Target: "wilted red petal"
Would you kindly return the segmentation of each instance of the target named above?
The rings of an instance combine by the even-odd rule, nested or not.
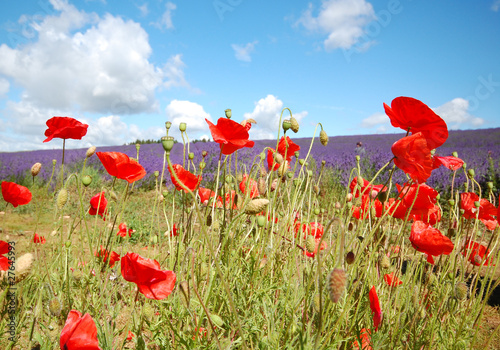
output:
[[[73,118],[67,117],[60,117],[56,116],[47,120],[46,124],[48,128],[45,132],[45,136],[48,138],[42,142],[48,142],[54,138],[69,139],[82,139],[82,137],[86,135],[87,131],[88,125],[80,122]]]
[[[448,130],[445,121],[435,113],[426,105],[422,102],[416,99],[408,97],[396,97],[391,103],[391,107],[384,103],[384,108],[386,113],[389,117],[392,125],[414,134],[421,132],[426,140],[429,149],[434,149],[444,144],[448,137]]]
[[[274,159],[274,154],[277,152],[273,149],[268,148],[267,155],[268,170],[271,171],[279,170],[280,164],[276,163]]]
[[[33,242],[36,243],[45,244],[46,242],[46,241],[45,237],[41,236],[36,233],[34,233]]]
[[[376,332],[382,320],[382,313],[377,293],[376,294],[375,286],[374,286],[370,289],[369,293],[370,307],[373,314],[373,318],[375,330]]]
[[[136,283],[141,293],[145,295],[147,298],[159,300],[166,298],[172,291],[174,287],[176,279],[176,276],[174,272],[166,270],[161,270],[159,263],[155,260],[144,258],[135,253],[127,253],[121,260],[121,272],[124,279],[130,282]]]
[[[178,164],[173,164],[172,167],[179,180],[179,182],[172,173],[171,167],[169,165],[168,169],[170,173],[172,182],[177,190],[181,190],[187,193],[190,191],[193,192],[201,181],[201,175],[197,176],[186,170],[182,166]]]
[[[463,252],[462,253],[463,256],[467,257],[471,264],[478,266],[482,265],[487,266],[492,266],[489,256],[490,256],[490,250],[485,246],[479,243],[472,241],[467,241]]]
[[[10,265],[9,260],[7,257],[1,256],[8,253],[9,251],[9,246],[8,242],[2,241],[0,241],[0,271],[6,271],[8,270]]]
[[[283,156],[286,161],[291,161],[291,158],[294,156],[295,152],[300,150],[300,146],[296,144],[287,136],[286,137],[282,137],[278,145],[278,152]]]
[[[430,256],[438,256],[442,254],[449,255],[454,248],[454,244],[449,238],[445,236],[437,229],[421,221],[416,221],[412,224],[411,233],[409,238],[413,247],[417,250]],[[430,259],[432,262],[432,257]]]
[[[98,343],[96,326],[91,316],[87,313],[82,317],[80,312],[75,310],[71,310],[68,315],[60,337],[60,346],[61,350],[101,350]]]
[[[371,334],[370,330],[364,328],[360,330],[361,350],[373,350],[373,349],[370,344],[371,344],[371,339],[370,334]],[[360,350],[359,349],[359,345],[357,341],[354,341],[352,345],[354,349]]]
[[[426,181],[431,175],[433,163],[430,149],[427,144],[426,140],[421,133],[417,133],[410,136],[405,137],[395,142],[391,148],[392,152],[395,157],[394,161],[395,165],[411,177],[415,182],[422,183]]]
[[[442,165],[447,168],[453,171],[460,169],[463,166],[464,162],[462,159],[452,156],[442,157],[438,156],[434,155],[436,156],[433,156],[433,169],[439,168]]]
[[[32,199],[32,195],[29,189],[25,187],[12,182],[3,181],[1,184],[2,192],[3,197],[5,201],[11,204],[15,207],[22,205],[28,204]]]
[[[476,217],[482,221],[486,225],[488,229],[495,229],[497,225],[495,223],[498,219],[493,218],[498,214],[498,209],[490,202],[484,198],[479,199],[478,195],[472,192],[460,193],[460,208],[464,210],[463,218],[468,219],[475,219]],[[475,202],[479,202],[479,207],[475,207]]]
[[[240,124],[228,118],[223,117],[218,119],[217,125],[215,125],[207,119],[205,119],[208,125],[213,138],[215,142],[220,144],[222,154],[228,155],[244,147],[254,147],[254,141],[250,141],[248,132],[246,128]]]
[[[394,287],[402,284],[404,283],[395,276],[394,277],[394,273],[390,273],[392,274],[385,274],[384,276],[384,280],[388,285]]]
[[[130,183],[137,181],[143,178],[146,174],[145,169],[136,161],[132,159],[125,154],[120,152],[98,152],[96,153],[109,175],[125,180]]]

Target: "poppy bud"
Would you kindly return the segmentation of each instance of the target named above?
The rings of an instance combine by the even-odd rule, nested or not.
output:
[[[346,263],[350,265],[354,263],[355,258],[355,254],[351,251],[349,252],[348,252],[345,259]]]
[[[68,192],[65,188],[61,188],[61,189],[58,193],[56,200],[57,207],[60,209],[62,209],[67,202],[68,200]]]
[[[380,191],[377,196],[377,197],[381,203],[383,203],[387,201],[387,192],[385,191]]]
[[[96,151],[96,147],[95,146],[91,146],[91,148],[90,146],[86,152],[86,158],[90,158],[95,152]]]
[[[468,292],[468,287],[466,283],[464,282],[458,282],[455,286],[454,288],[454,292],[455,296],[458,300],[464,300],[467,298]]]
[[[385,254],[381,254],[383,255],[380,255],[379,260],[380,266],[385,269],[387,269],[391,266],[389,258]]]
[[[181,132],[185,132],[187,127],[187,124],[185,122],[181,122],[179,125],[179,129]]]
[[[60,316],[62,310],[62,306],[61,303],[57,297],[55,297],[49,301],[49,309],[50,313],[54,316]]]
[[[139,152],[141,145],[140,143],[136,143],[135,145],[137,153],[138,152]]]
[[[455,151],[451,153],[453,154],[452,155],[457,158],[458,157],[458,153]]]
[[[291,124],[290,120],[286,119],[288,120],[283,120],[282,125],[283,129],[285,132],[291,128]]]
[[[481,204],[480,205],[480,201],[474,201],[474,206],[477,208],[479,208]]]
[[[262,258],[259,264],[259,269],[262,269],[267,263],[267,258],[265,257],[263,258]]]
[[[14,270],[16,274],[16,283],[18,283],[25,279],[27,277],[31,270],[32,265],[34,260],[34,256],[30,253],[26,253],[19,258],[15,261],[15,268]]]
[[[295,151],[294,154],[295,158],[298,158],[299,156],[299,151]]]
[[[267,191],[267,187],[266,182],[264,178],[259,178],[258,183],[258,190],[261,195],[265,195]]]
[[[328,137],[327,133],[323,130],[321,130],[320,135],[320,141],[323,146],[327,146],[329,140]]]
[[[317,215],[321,214],[320,213],[320,209],[319,208],[315,208],[314,210],[314,214]]]
[[[159,171],[154,171],[154,177],[157,178],[159,177]]]
[[[465,171],[466,167],[467,167],[465,161],[462,166],[462,167]]]
[[[205,158],[208,154],[209,153],[205,150],[203,150],[202,153],[202,157]]]
[[[171,128],[171,124],[172,125],[170,121],[167,121],[165,124],[165,126],[167,130],[167,131]]]
[[[493,182],[487,182],[487,186],[489,189],[493,189],[494,185],[493,187]]]
[[[194,153],[190,152],[188,155],[188,158],[191,160],[195,159],[194,158]]]
[[[278,153],[274,153],[274,159],[277,164],[282,164],[284,159],[282,155]]]
[[[221,317],[215,314],[211,314],[210,317],[214,325],[216,325],[218,327],[222,327],[224,323]]]
[[[307,252],[312,253],[313,253],[316,247],[316,244],[315,237],[311,235],[308,235],[306,239],[305,247],[306,247]]]
[[[295,186],[299,186],[300,180],[297,178],[296,177],[293,181],[293,183]]]
[[[468,172],[469,177],[473,178],[475,176],[475,172],[474,169],[469,169]]]
[[[183,281],[179,283],[179,288],[181,291],[183,298],[183,299],[187,306],[189,306],[190,296],[190,294],[189,285],[187,281]]]
[[[294,117],[290,117],[291,128],[294,133],[297,133],[299,130],[299,124],[298,122]]]
[[[165,136],[161,138],[161,140],[163,147],[166,152],[170,152],[172,150],[174,143],[174,138],[169,136]]]
[[[280,167],[278,169],[278,175],[281,177],[283,177],[287,172],[289,165],[288,166],[288,161],[284,161],[284,163],[280,165]]]
[[[257,219],[257,223],[258,227],[264,227],[266,222],[266,220],[264,216],[258,216]]]
[[[340,210],[341,209],[341,205],[340,202],[336,202],[335,205],[335,209]]]
[[[57,162],[56,159],[54,159],[52,160],[53,166],[55,166]]]
[[[455,201],[453,199],[449,199],[451,200],[448,200],[448,202],[450,206],[454,206],[455,205]]]
[[[263,153],[260,153],[260,158],[262,161],[265,160],[266,156],[265,153],[261,152]]]
[[[355,156],[356,162],[359,162],[361,157],[358,155]]]
[[[248,203],[245,209],[245,213],[250,215],[254,215],[259,213],[264,210],[269,203],[269,200],[265,199],[254,199]]]
[[[353,197],[352,193],[348,193],[346,196],[346,202],[350,202],[352,201],[352,197]]]
[[[302,167],[305,163],[305,160],[303,159],[299,159],[299,163]]]
[[[312,170],[308,170],[307,173],[308,176],[311,177],[313,176],[313,174]]]
[[[319,294],[315,294],[313,301],[313,307],[316,312],[319,312],[320,306],[320,301],[321,299]]]
[[[315,185],[313,187],[313,192],[317,195],[319,195],[320,191],[319,186]]]
[[[42,164],[38,162],[34,164],[33,165],[31,168],[31,173],[33,177],[37,176],[41,170]]]
[[[200,162],[199,166],[200,170],[202,170],[206,167],[206,163],[202,161],[203,162]]]
[[[231,109],[227,109],[226,108],[225,113],[226,118],[231,119],[232,115],[232,113]]]
[[[328,289],[331,301],[337,303],[340,299],[346,287],[347,280],[345,271],[343,269],[335,268],[330,274],[328,278]]]

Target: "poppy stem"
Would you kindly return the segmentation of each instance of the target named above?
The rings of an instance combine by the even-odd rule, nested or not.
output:
[[[63,147],[62,156],[61,173],[61,186],[63,186],[64,182],[64,167],[65,149],[65,139],[63,139]]]

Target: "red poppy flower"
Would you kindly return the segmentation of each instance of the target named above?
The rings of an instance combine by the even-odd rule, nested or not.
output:
[[[385,274],[384,276],[384,280],[389,286],[393,287],[401,285],[403,283],[398,277],[394,276],[394,273],[390,273],[392,274]]]
[[[322,243],[321,240],[321,238],[315,238],[315,248],[313,252],[309,252],[306,250],[304,250],[304,255],[305,255],[309,257],[314,258],[315,256],[318,252],[318,250],[320,251],[326,249],[328,246],[325,240],[324,239]],[[321,245],[320,247],[320,243],[321,241]]]
[[[3,197],[5,201],[11,204],[15,207],[22,205],[28,204],[32,199],[32,195],[29,189],[25,187],[12,182],[3,181],[1,184],[2,192]]]
[[[46,242],[46,241],[45,237],[41,236],[36,233],[34,233],[33,242],[36,243],[45,244]]]
[[[377,185],[368,185],[371,183],[359,176],[358,177],[354,177],[349,186],[351,193],[357,198],[358,198],[360,194],[367,195],[371,195],[371,192],[374,191],[378,194],[381,191],[385,191],[388,189],[383,184]]]
[[[206,329],[202,327],[198,328],[195,327],[194,330],[195,335],[193,335],[193,340],[196,340],[197,337],[204,338],[208,337],[207,336],[207,331]]]
[[[494,216],[498,215],[498,209],[490,202],[484,198],[479,199],[479,197],[476,193],[470,192],[465,193],[460,193],[460,208],[464,210],[463,218],[468,219],[475,219],[476,217],[484,223],[488,229],[493,230],[497,227],[498,223]],[[479,202],[479,207],[475,207],[475,202]]]
[[[296,144],[287,136],[281,138],[278,144],[278,151],[283,157],[286,161],[291,161],[291,158],[294,156],[295,152],[300,150],[300,146]]]
[[[374,286],[370,289],[369,293],[370,307],[373,314],[373,318],[375,330],[376,332],[382,320],[382,313],[377,293],[376,294],[375,286]]]
[[[363,328],[360,332],[361,348],[361,350],[374,350],[371,346],[371,339],[370,334],[371,334],[370,330]],[[352,343],[353,349],[359,350],[359,345],[357,341],[356,340]]]
[[[97,328],[91,316],[87,312],[83,317],[79,311],[71,310],[68,315],[60,337],[60,350],[78,350],[82,349],[89,350],[102,350],[100,349],[97,337]]]
[[[267,152],[267,156],[268,170],[270,171],[274,171],[279,169],[280,165],[275,161],[274,156],[276,152],[274,149],[269,148]]]
[[[198,188],[198,193],[200,197],[200,200],[203,205],[211,205],[210,199],[215,197],[215,192],[209,189],[201,187]],[[221,208],[222,206],[222,198],[219,196],[217,196],[217,200],[216,207]]]
[[[104,263],[108,262],[110,268],[113,268],[116,262],[120,260],[120,255],[117,253],[113,251],[112,250],[110,254],[108,250],[107,250],[101,245],[99,250],[94,253],[95,257],[101,258]]]
[[[136,160],[130,159],[130,157],[123,153],[119,152],[98,152],[96,153],[109,175],[125,180],[130,183],[132,183],[141,179],[146,175],[146,171]]]
[[[383,212],[383,206],[381,202],[377,199],[373,200],[370,200],[370,196],[366,195],[362,195],[362,201],[361,206],[354,206],[351,208],[353,217],[359,220],[363,220],[369,218],[370,210],[374,209],[374,213],[375,217],[381,217]]]
[[[217,125],[215,125],[207,119],[205,119],[208,124],[212,136],[215,142],[220,144],[221,153],[227,155],[234,153],[235,151],[244,147],[254,147],[254,141],[249,140],[249,135],[247,129],[240,124],[230,119],[222,117],[217,120]]]
[[[52,140],[53,138],[70,139],[76,139],[81,140],[83,136],[85,136],[87,132],[88,125],[80,122],[73,118],[69,117],[61,117],[55,116],[47,120],[46,124],[48,128],[45,132],[45,136],[48,138],[42,142],[47,142]]]
[[[117,232],[117,236],[126,237],[128,233],[129,237],[131,237],[131,234],[135,232],[133,229],[128,229],[126,223],[120,223],[118,229],[119,227],[119,231]]]
[[[434,155],[433,158],[433,169],[438,169],[441,165],[453,171],[460,169],[463,166],[464,162],[462,159],[452,156],[442,157]]]
[[[491,258],[489,258],[490,254],[490,250],[485,246],[476,242],[472,241],[467,241],[463,252],[462,253],[463,256],[467,257],[471,264],[478,266],[482,265],[487,266],[495,266],[491,262]]]
[[[402,200],[397,199],[393,198],[389,198],[385,203],[385,208],[389,213],[391,216],[395,218],[404,220],[406,217],[407,213],[407,209],[405,205]]]
[[[128,331],[128,335],[126,339],[128,341],[132,340],[132,339],[135,335],[130,331]]]
[[[411,233],[409,238],[412,245],[416,250],[428,255],[427,260],[429,263],[434,264],[433,256],[438,256],[443,254],[447,255],[451,253],[454,247],[454,245],[450,239],[442,234],[438,229],[432,227],[432,226],[421,221],[416,221],[412,224]]]
[[[104,191],[102,192],[97,194],[90,199],[90,204],[89,213],[90,215],[94,215],[98,214],[105,220],[104,214],[105,216],[106,214],[107,200],[105,197],[105,193]]]
[[[146,297],[150,299],[160,300],[169,296],[173,290],[176,280],[176,276],[173,271],[163,270],[160,269],[160,264],[155,260],[144,258],[135,253],[127,253],[121,260],[121,272],[124,279],[130,282],[136,283],[140,292]]]
[[[251,199],[252,199],[259,196],[260,194],[258,188],[257,182],[246,174],[244,174],[242,180],[239,185],[240,190],[246,195],[249,195]]]
[[[2,241],[0,241],[0,271],[6,271],[9,269],[10,265],[10,261],[7,257],[3,256],[9,252],[9,246],[8,242]]]
[[[172,170],[170,166],[168,167],[171,177],[172,182],[178,191],[182,190],[187,193],[190,191],[193,192],[201,181],[202,178],[201,175],[197,176],[186,170],[182,166],[178,164],[173,164],[172,167],[180,182],[176,179],[172,173]]]
[[[431,187],[425,184],[410,184],[412,185],[405,184],[402,188],[399,184],[395,184],[399,192],[399,198],[401,198],[404,207],[410,210],[410,219],[423,221],[427,223],[434,224],[441,220],[441,212],[438,205],[436,205],[437,201],[438,192]]]
[[[170,232],[170,236],[173,237],[178,236],[178,230],[175,223],[174,223],[171,231]]]
[[[395,157],[394,161],[395,165],[406,173],[417,183],[423,183],[430,177],[432,170],[433,162],[429,147],[428,146],[426,140],[421,133],[417,133],[410,136],[405,137],[395,142],[391,148],[391,150]]]
[[[391,103],[391,107],[384,103],[384,108],[386,113],[389,117],[392,125],[414,134],[421,132],[426,140],[429,148],[434,149],[442,145],[448,139],[448,130],[445,121],[430,109],[427,105],[416,99],[408,97],[396,97]]]
[[[236,191],[232,190],[231,191],[225,194],[225,207],[230,209],[230,208],[234,209],[238,209],[237,203],[236,200]]]
[[[432,208],[425,211],[422,211],[418,213],[415,213],[411,214],[411,219],[417,221],[423,221],[423,222],[431,225],[435,225],[437,223],[441,221],[441,210],[439,206],[435,204]]]

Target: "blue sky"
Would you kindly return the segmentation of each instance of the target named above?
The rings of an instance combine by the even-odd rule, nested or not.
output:
[[[287,106],[300,123],[299,137],[311,137],[319,121],[330,136],[401,132],[391,127],[382,105],[399,96],[414,97],[429,105],[447,122],[450,129],[500,128],[500,1],[364,0],[263,1],[259,0],[126,1],[110,0],[76,1],[54,0],[24,0],[15,4],[9,1],[0,1],[0,152],[62,147],[56,140],[43,144],[46,120],[54,116],[70,116],[90,125],[84,140],[67,142],[69,147],[117,145],[140,139],[159,139],[164,133],[164,122],[173,121],[175,131],[181,121],[187,122],[190,140],[210,136],[205,117],[214,122],[230,107],[237,122],[251,118],[258,122],[251,129],[251,139],[275,138],[280,111]]]

